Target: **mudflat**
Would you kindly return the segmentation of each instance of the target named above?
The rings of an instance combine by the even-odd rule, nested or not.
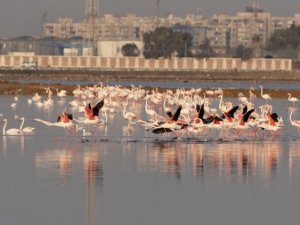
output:
[[[207,81],[230,82],[246,81],[269,82],[291,82],[296,85],[298,82],[300,87],[300,71],[284,72],[279,71],[269,72],[254,72],[220,71],[216,72],[182,71],[173,72],[167,71],[104,71],[99,69],[97,70],[51,70],[47,69],[43,70],[14,70],[0,69],[0,94],[35,94],[33,93],[45,94],[45,87],[49,87],[52,89],[66,89],[70,95],[77,85],[66,85],[62,84],[62,81],[73,81],[73,83],[85,81],[94,84],[99,84],[99,82],[118,81],[125,81],[129,82],[144,81],[178,82],[178,86],[180,87],[180,83],[195,82],[209,82]],[[272,97],[286,98],[288,92],[295,96],[300,96],[300,89],[286,90],[266,89],[267,93],[271,93]],[[241,92],[247,95],[247,90],[237,88],[224,89],[224,96],[231,97],[235,97]],[[256,95],[260,95],[260,90],[252,90]],[[45,81],[51,81],[51,84],[45,84]],[[165,88],[156,87],[163,91]],[[25,83],[21,81],[27,81]],[[153,87],[149,87],[151,90]]]

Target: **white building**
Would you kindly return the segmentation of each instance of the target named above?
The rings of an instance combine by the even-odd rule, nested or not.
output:
[[[137,46],[141,53],[142,53],[143,49],[143,41],[137,41],[124,40],[120,41],[98,41],[97,47],[98,49],[98,56],[103,57],[123,57],[121,49],[126,44],[134,43]]]

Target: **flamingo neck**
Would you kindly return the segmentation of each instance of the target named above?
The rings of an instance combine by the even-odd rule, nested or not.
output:
[[[24,124],[24,120],[26,119],[22,118],[22,120],[21,118],[22,122],[19,129],[22,130]]]
[[[293,111],[292,110],[289,116],[290,122],[293,123],[292,119],[292,115]]]
[[[6,131],[7,121],[4,122],[3,131],[3,135],[7,134],[6,133]]]
[[[219,105],[219,107],[223,106],[223,94],[221,94]]]
[[[126,111],[127,103],[126,103],[124,108],[123,111],[123,116],[127,115],[126,114]]]
[[[164,98],[164,102],[163,105],[165,111],[166,109],[166,101],[167,97]]]
[[[145,109],[145,111],[148,112],[147,106],[148,102],[148,93],[146,96]]]
[[[108,118],[106,110],[105,111],[105,122],[107,123],[108,122]]]

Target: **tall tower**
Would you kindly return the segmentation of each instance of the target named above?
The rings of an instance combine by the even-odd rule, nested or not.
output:
[[[157,27],[159,27],[160,23],[159,25],[160,21],[160,6],[161,0],[155,0],[156,2],[157,16]]]
[[[96,21],[97,16],[98,18],[99,12],[99,0],[84,0],[86,1],[85,10],[86,23],[87,29],[87,33],[85,37],[85,41],[89,47],[92,47],[92,54],[95,55],[96,53],[96,48],[97,42],[95,33]]]
[[[85,0],[86,2],[86,6],[85,11],[86,19],[89,19],[97,17],[99,13],[99,1],[97,0]]]

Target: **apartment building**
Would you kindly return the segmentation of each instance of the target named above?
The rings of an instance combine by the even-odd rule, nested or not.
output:
[[[198,15],[191,14],[184,17],[177,17],[171,14],[161,17],[157,21],[157,17],[142,17],[132,14],[121,16],[116,16],[109,14],[95,18],[93,27],[90,22],[85,20],[77,23],[69,18],[61,18],[55,23],[46,23],[43,27],[43,36],[47,37],[49,36],[61,38],[70,38],[76,36],[80,36],[87,40],[94,38],[98,41],[103,40],[121,41],[126,40],[142,41],[144,33],[154,30],[158,26],[172,27],[178,24],[190,27],[190,30],[193,35],[194,47],[199,46],[206,38],[210,40],[211,45],[218,55],[227,54],[230,49],[234,49],[240,45],[251,47],[253,42],[253,37],[256,35],[261,38],[261,47],[267,46],[268,40],[276,30],[285,29],[289,27],[293,24],[300,25],[300,14],[297,14],[293,17],[272,17],[270,13],[254,7],[249,7],[243,12],[239,12],[235,15],[214,15],[208,18]]]

